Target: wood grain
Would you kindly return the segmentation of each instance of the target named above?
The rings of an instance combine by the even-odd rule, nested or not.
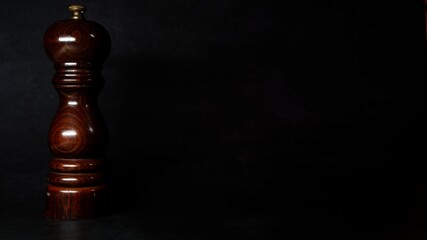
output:
[[[49,131],[49,143],[53,158],[49,166],[51,170],[48,179],[48,184],[45,216],[50,218],[66,220],[74,220],[95,217],[102,213],[106,188],[105,183],[105,175],[101,172],[105,163],[104,156],[108,146],[108,131],[99,109],[97,101],[98,94],[104,82],[101,72],[103,62],[109,54],[111,42],[107,31],[100,25],[94,22],[83,19],[67,19],[55,23],[47,29],[44,38],[44,47],[49,58],[53,61],[56,71],[52,80],[53,84],[59,95],[59,105]]]

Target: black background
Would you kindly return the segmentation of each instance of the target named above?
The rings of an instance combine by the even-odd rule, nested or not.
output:
[[[393,0],[383,1],[296,0],[283,2],[250,0],[246,1],[219,0],[215,1],[180,0],[172,1],[80,1],[88,7],[86,17],[103,25],[112,37],[112,51],[102,70],[106,83],[98,100],[110,131],[111,139],[108,155],[110,165],[111,210],[107,216],[96,220],[57,223],[43,219],[43,213],[48,163],[51,158],[47,142],[47,132],[58,102],[56,93],[50,81],[54,73],[52,64],[45,55],[42,43],[44,31],[54,22],[68,17],[67,7],[71,1],[17,1],[8,1],[1,7],[0,40],[0,239],[368,239],[425,239],[426,193],[425,156],[425,31],[422,1]]]

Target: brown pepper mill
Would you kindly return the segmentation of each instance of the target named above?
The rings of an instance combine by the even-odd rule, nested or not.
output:
[[[50,26],[44,36],[44,46],[47,54],[54,63],[56,71],[52,81],[59,95],[59,106],[49,131],[49,143],[53,158],[50,164],[50,170],[46,200],[46,217],[63,220],[75,220],[96,217],[103,213],[105,205],[106,186],[103,172],[104,158],[108,143],[108,131],[97,104],[97,97],[104,81],[100,73],[103,63],[109,54],[111,42],[108,32],[100,25],[84,18],[85,7],[80,5],[72,5],[68,8],[72,13],[71,18],[57,22]]]

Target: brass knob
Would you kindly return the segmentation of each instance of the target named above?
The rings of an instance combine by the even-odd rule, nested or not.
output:
[[[86,10],[86,7],[82,5],[77,5],[77,4],[75,5],[71,5],[67,8],[74,14],[70,17],[73,19],[83,19],[84,17],[83,15]]]

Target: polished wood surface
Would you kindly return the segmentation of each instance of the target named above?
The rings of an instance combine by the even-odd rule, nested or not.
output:
[[[86,20],[83,15],[85,8],[81,6],[69,6],[72,13],[72,18],[56,22],[48,28],[44,37],[44,47],[49,58],[53,61],[56,71],[52,81],[59,95],[59,106],[49,131],[49,139],[50,149],[54,157],[49,166],[51,170],[48,179],[48,185],[46,205],[46,217],[65,220],[74,220],[95,217],[102,213],[105,199],[105,177],[102,171],[105,161],[104,156],[108,146],[108,131],[97,104],[97,96],[103,84],[104,80],[100,72],[102,65],[110,52],[110,38],[107,31],[100,25],[94,22]]]

